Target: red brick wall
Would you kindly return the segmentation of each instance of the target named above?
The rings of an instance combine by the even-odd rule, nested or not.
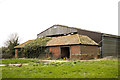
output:
[[[69,58],[73,58],[80,59],[80,45],[75,45],[71,46],[70,50],[71,48],[71,55],[70,53],[71,57]]]
[[[54,53],[53,58],[59,58],[60,56],[60,51],[59,47],[49,47],[49,50],[53,52]]]
[[[72,45],[70,48],[70,58],[75,59],[86,59],[97,58],[99,53],[100,53],[100,50],[98,46],[92,46],[78,45]],[[49,47],[49,50],[53,52],[54,54],[53,58],[60,58],[61,56],[60,57],[61,52],[60,54],[61,50],[60,52],[60,47]]]
[[[99,53],[100,55],[100,50],[98,46],[88,46],[82,45],[80,46],[81,54],[81,59],[85,59],[98,58]]]
[[[87,59],[98,58],[98,54],[100,53],[100,50],[98,46],[92,46],[78,45],[75,45],[71,46],[71,58],[80,59]]]
[[[17,49],[15,49],[15,58],[17,58]]]

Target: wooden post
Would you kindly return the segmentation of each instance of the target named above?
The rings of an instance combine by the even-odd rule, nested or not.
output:
[[[15,49],[15,58],[17,58],[17,49]]]

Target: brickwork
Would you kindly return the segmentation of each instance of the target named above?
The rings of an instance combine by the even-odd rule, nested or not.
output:
[[[98,58],[99,53],[100,55],[100,50],[98,46],[93,46],[79,45],[74,45],[70,46],[70,58],[73,59],[93,59]],[[51,50],[54,54],[53,58],[61,58],[61,57],[60,53],[61,55],[60,47],[50,47],[50,52]]]
[[[60,52],[59,47],[50,47],[50,51],[52,51],[54,53],[53,58],[59,58],[60,56]]]
[[[71,49],[70,52],[71,50],[70,56],[71,54],[71,58],[75,58],[80,59],[80,45],[73,45],[72,47],[71,45]]]
[[[17,54],[18,50],[16,48],[15,50],[15,58],[17,58]]]
[[[98,58],[99,53],[100,55],[100,50],[98,46],[88,46],[82,45],[80,46],[81,54],[81,59],[87,59]]]

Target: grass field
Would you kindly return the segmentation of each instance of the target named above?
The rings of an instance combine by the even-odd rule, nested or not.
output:
[[[118,63],[117,59],[106,60],[94,61],[79,61],[81,60],[67,62],[59,63],[53,63],[55,62],[49,63],[41,63],[43,62],[38,63],[39,60],[37,59],[33,60],[35,59],[30,60],[32,59],[12,59],[14,60],[8,59],[3,59],[2,62],[7,64],[8,62],[11,63],[26,63],[30,62],[30,64],[28,65],[23,65],[22,67],[14,66],[7,66],[9,65],[2,67],[2,77],[5,78],[118,78]]]
[[[39,59],[2,59],[2,64],[15,64],[26,63],[35,62],[39,62]]]

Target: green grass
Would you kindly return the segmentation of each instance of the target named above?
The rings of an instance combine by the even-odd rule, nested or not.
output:
[[[19,59],[15,58],[17,59],[2,59],[2,64],[15,64],[26,63],[35,62],[39,62],[39,59]]]
[[[34,64],[32,63],[28,65],[23,65],[22,67],[12,66],[6,66],[2,67],[2,77],[5,78],[118,78],[118,63],[117,59],[111,59],[113,60],[109,60],[93,61],[80,61],[80,60],[72,62],[56,63],[36,63]]]

